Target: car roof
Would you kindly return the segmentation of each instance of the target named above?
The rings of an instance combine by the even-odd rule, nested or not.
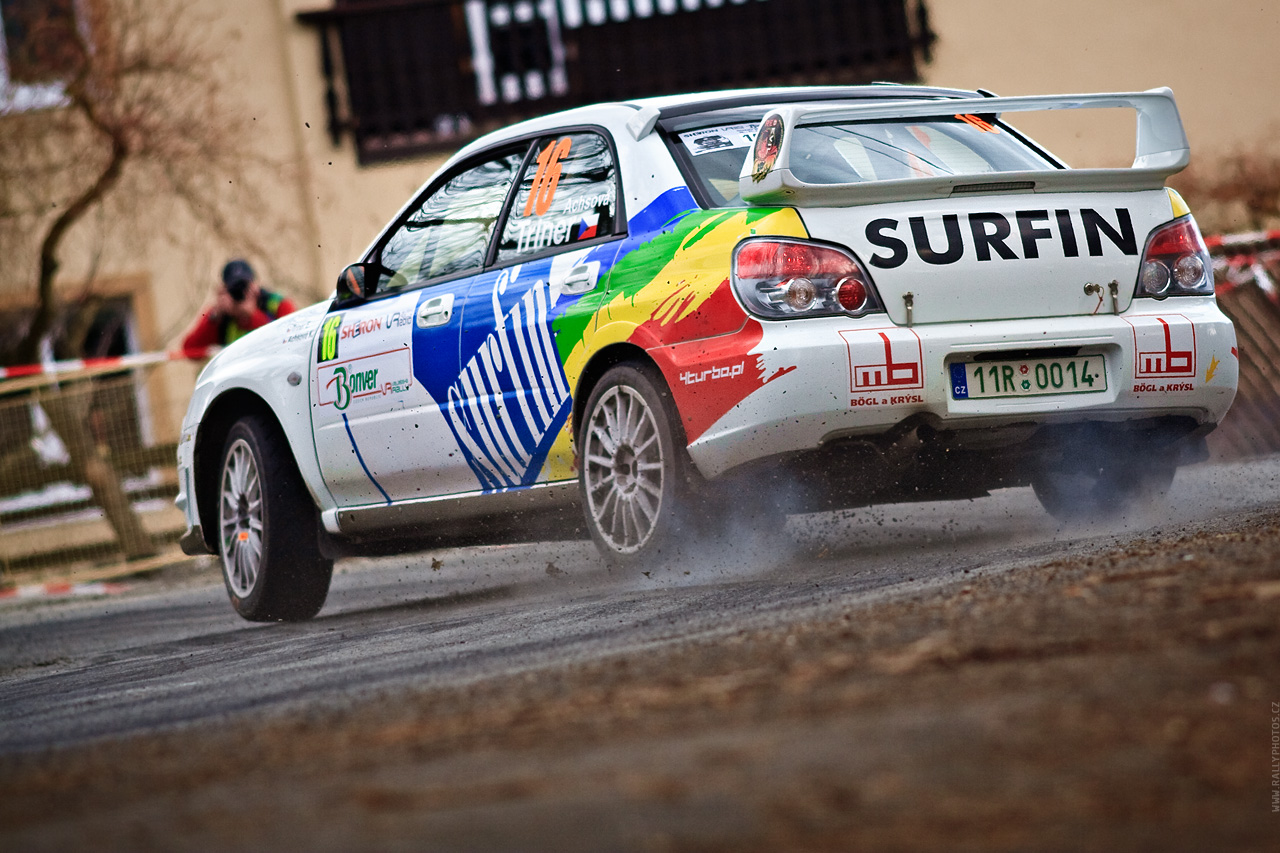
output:
[[[808,86],[755,88],[664,96],[632,100],[625,103],[642,108],[648,106],[658,109],[664,119],[674,117],[734,107],[820,100],[842,101],[847,100],[978,97],[981,93],[968,90],[887,83],[853,86]]]
[[[453,160],[510,139],[537,133],[554,127],[602,123],[611,118],[624,121],[640,110],[653,109],[658,111],[658,120],[666,130],[678,129],[703,115],[794,102],[935,98],[939,99],[980,97],[988,93],[959,89],[888,83],[875,83],[865,85],[829,86],[765,87],[669,95],[581,106],[522,121],[488,133],[463,148]]]

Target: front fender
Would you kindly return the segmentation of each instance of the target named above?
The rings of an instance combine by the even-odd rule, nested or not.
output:
[[[189,527],[198,528],[200,521],[195,454],[208,434],[210,416],[235,395],[253,395],[275,416],[293,452],[300,474],[320,511],[335,506],[321,476],[312,435],[308,375],[311,351],[317,330],[328,309],[328,303],[319,303],[275,321],[237,340],[214,357],[199,375],[185,416],[178,450],[179,494],[175,504],[186,514]]]

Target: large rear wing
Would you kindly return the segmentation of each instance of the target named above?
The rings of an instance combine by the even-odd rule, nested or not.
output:
[[[1016,191],[1035,192],[1143,190],[1162,188],[1167,178],[1189,164],[1189,147],[1172,91],[1165,87],[1142,92],[1122,93],[892,101],[857,105],[784,105],[770,110],[763,120],[739,178],[740,196],[750,204],[843,207],[882,202],[944,197],[957,193]],[[836,184],[810,184],[796,178],[790,167],[791,141],[798,126],[897,119],[950,117],[959,115],[984,116],[1003,113],[1097,108],[1130,108],[1137,113],[1136,156],[1130,168],[1055,169],[938,176]]]

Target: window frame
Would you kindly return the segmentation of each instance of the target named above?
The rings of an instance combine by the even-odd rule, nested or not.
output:
[[[70,74],[59,76],[44,82],[14,82],[11,75],[11,64],[3,10],[0,8],[0,116],[33,112],[67,106],[69,102],[66,87]],[[71,0],[68,5],[74,27],[82,30],[85,25],[81,0]]]
[[[622,170],[618,149],[612,134],[600,125],[572,125],[534,133],[526,138],[529,149],[518,179],[514,183],[501,215],[486,257],[485,270],[498,270],[555,256],[571,249],[588,248],[615,240],[625,238],[629,233],[622,182]],[[500,243],[523,178],[538,149],[537,142],[546,138],[561,137],[584,133],[592,133],[602,138],[605,142],[613,161],[615,192],[615,211],[612,232],[587,240],[548,248],[499,263],[497,257]]]
[[[493,242],[503,222],[519,180],[528,164],[531,146],[528,140],[514,139],[497,144],[458,163],[429,184],[425,190],[414,196],[401,213],[385,228],[363,259],[364,263],[376,263],[382,270],[382,252],[394,236],[419,211],[426,200],[439,191],[454,178],[483,164],[500,158],[508,153],[519,153],[521,144],[525,147],[515,178],[505,194],[489,243],[479,267],[460,272],[423,279],[404,287],[393,290],[377,290],[366,300],[355,300],[359,302],[370,302],[420,290],[479,274],[488,268]]]
[[[601,125],[586,124],[565,126],[526,133],[498,142],[456,164],[441,175],[413,198],[399,215],[387,225],[363,257],[361,262],[381,264],[381,253],[394,234],[419,210],[424,202],[456,176],[509,152],[517,152],[523,146],[524,152],[517,176],[507,191],[481,266],[473,270],[422,280],[400,289],[374,292],[366,299],[335,300],[333,309],[375,301],[448,283],[463,278],[543,259],[571,249],[587,248],[626,238],[629,232],[623,191],[621,163],[617,145],[611,133]],[[500,263],[496,262],[497,248],[512,206],[519,193],[520,183],[530,163],[536,156],[536,141],[547,137],[569,135],[591,132],[603,138],[613,159],[616,200],[615,219],[612,232],[569,245],[550,247],[537,253]]]
[[[693,156],[680,139],[680,134],[690,131],[728,125],[736,123],[747,123],[751,121],[751,115],[758,112],[759,117],[753,120],[758,124],[771,108],[769,104],[752,104],[733,111],[728,110],[711,112],[704,116],[698,116],[705,121],[682,122],[671,128],[666,127],[660,122],[657,130],[693,198],[702,210],[725,210],[746,209],[747,205],[718,205],[708,196],[699,174],[692,161]],[[739,122],[739,112],[746,113]]]

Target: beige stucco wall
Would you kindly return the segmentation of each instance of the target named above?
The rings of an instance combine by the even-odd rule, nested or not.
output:
[[[1280,133],[1280,3],[1263,0],[1078,0],[1066,3],[1050,0],[933,0],[928,4],[938,40],[933,61],[924,71],[929,84],[988,89],[1002,95],[1127,91],[1169,86],[1175,93],[1192,148],[1193,163]],[[1030,131],[1041,141],[1071,158],[1090,160],[1114,150],[1115,140],[1085,130]],[[1131,120],[1120,125],[1130,156],[1133,129]]]
[[[1274,55],[1280,42],[1280,5],[1256,0],[1106,0],[1077,0],[1067,3],[1038,0],[932,0],[929,5],[938,39],[933,62],[924,69],[926,83],[989,89],[1001,94],[1127,90],[1169,85],[1178,96],[1196,160],[1266,138],[1280,129],[1280,75]],[[317,32],[296,22],[296,12],[329,6],[332,0],[198,0],[191,23],[218,45],[228,91],[253,119],[243,146],[283,165],[272,178],[269,195],[273,215],[287,222],[268,258],[249,256],[258,266],[273,270],[271,283],[307,303],[328,293],[340,268],[355,258],[382,225],[441,161],[441,156],[368,167],[358,166],[349,140],[335,148],[328,137]],[[153,321],[143,336],[154,345],[174,344],[214,286],[225,255],[221,249],[179,249],[144,226],[128,240],[109,233],[93,236],[87,224],[71,243],[61,280],[74,289],[92,267],[99,275],[142,276],[152,284]],[[1071,161],[1131,157],[1132,125],[1128,119],[1119,123],[1088,122],[1063,129],[1018,122]]]

